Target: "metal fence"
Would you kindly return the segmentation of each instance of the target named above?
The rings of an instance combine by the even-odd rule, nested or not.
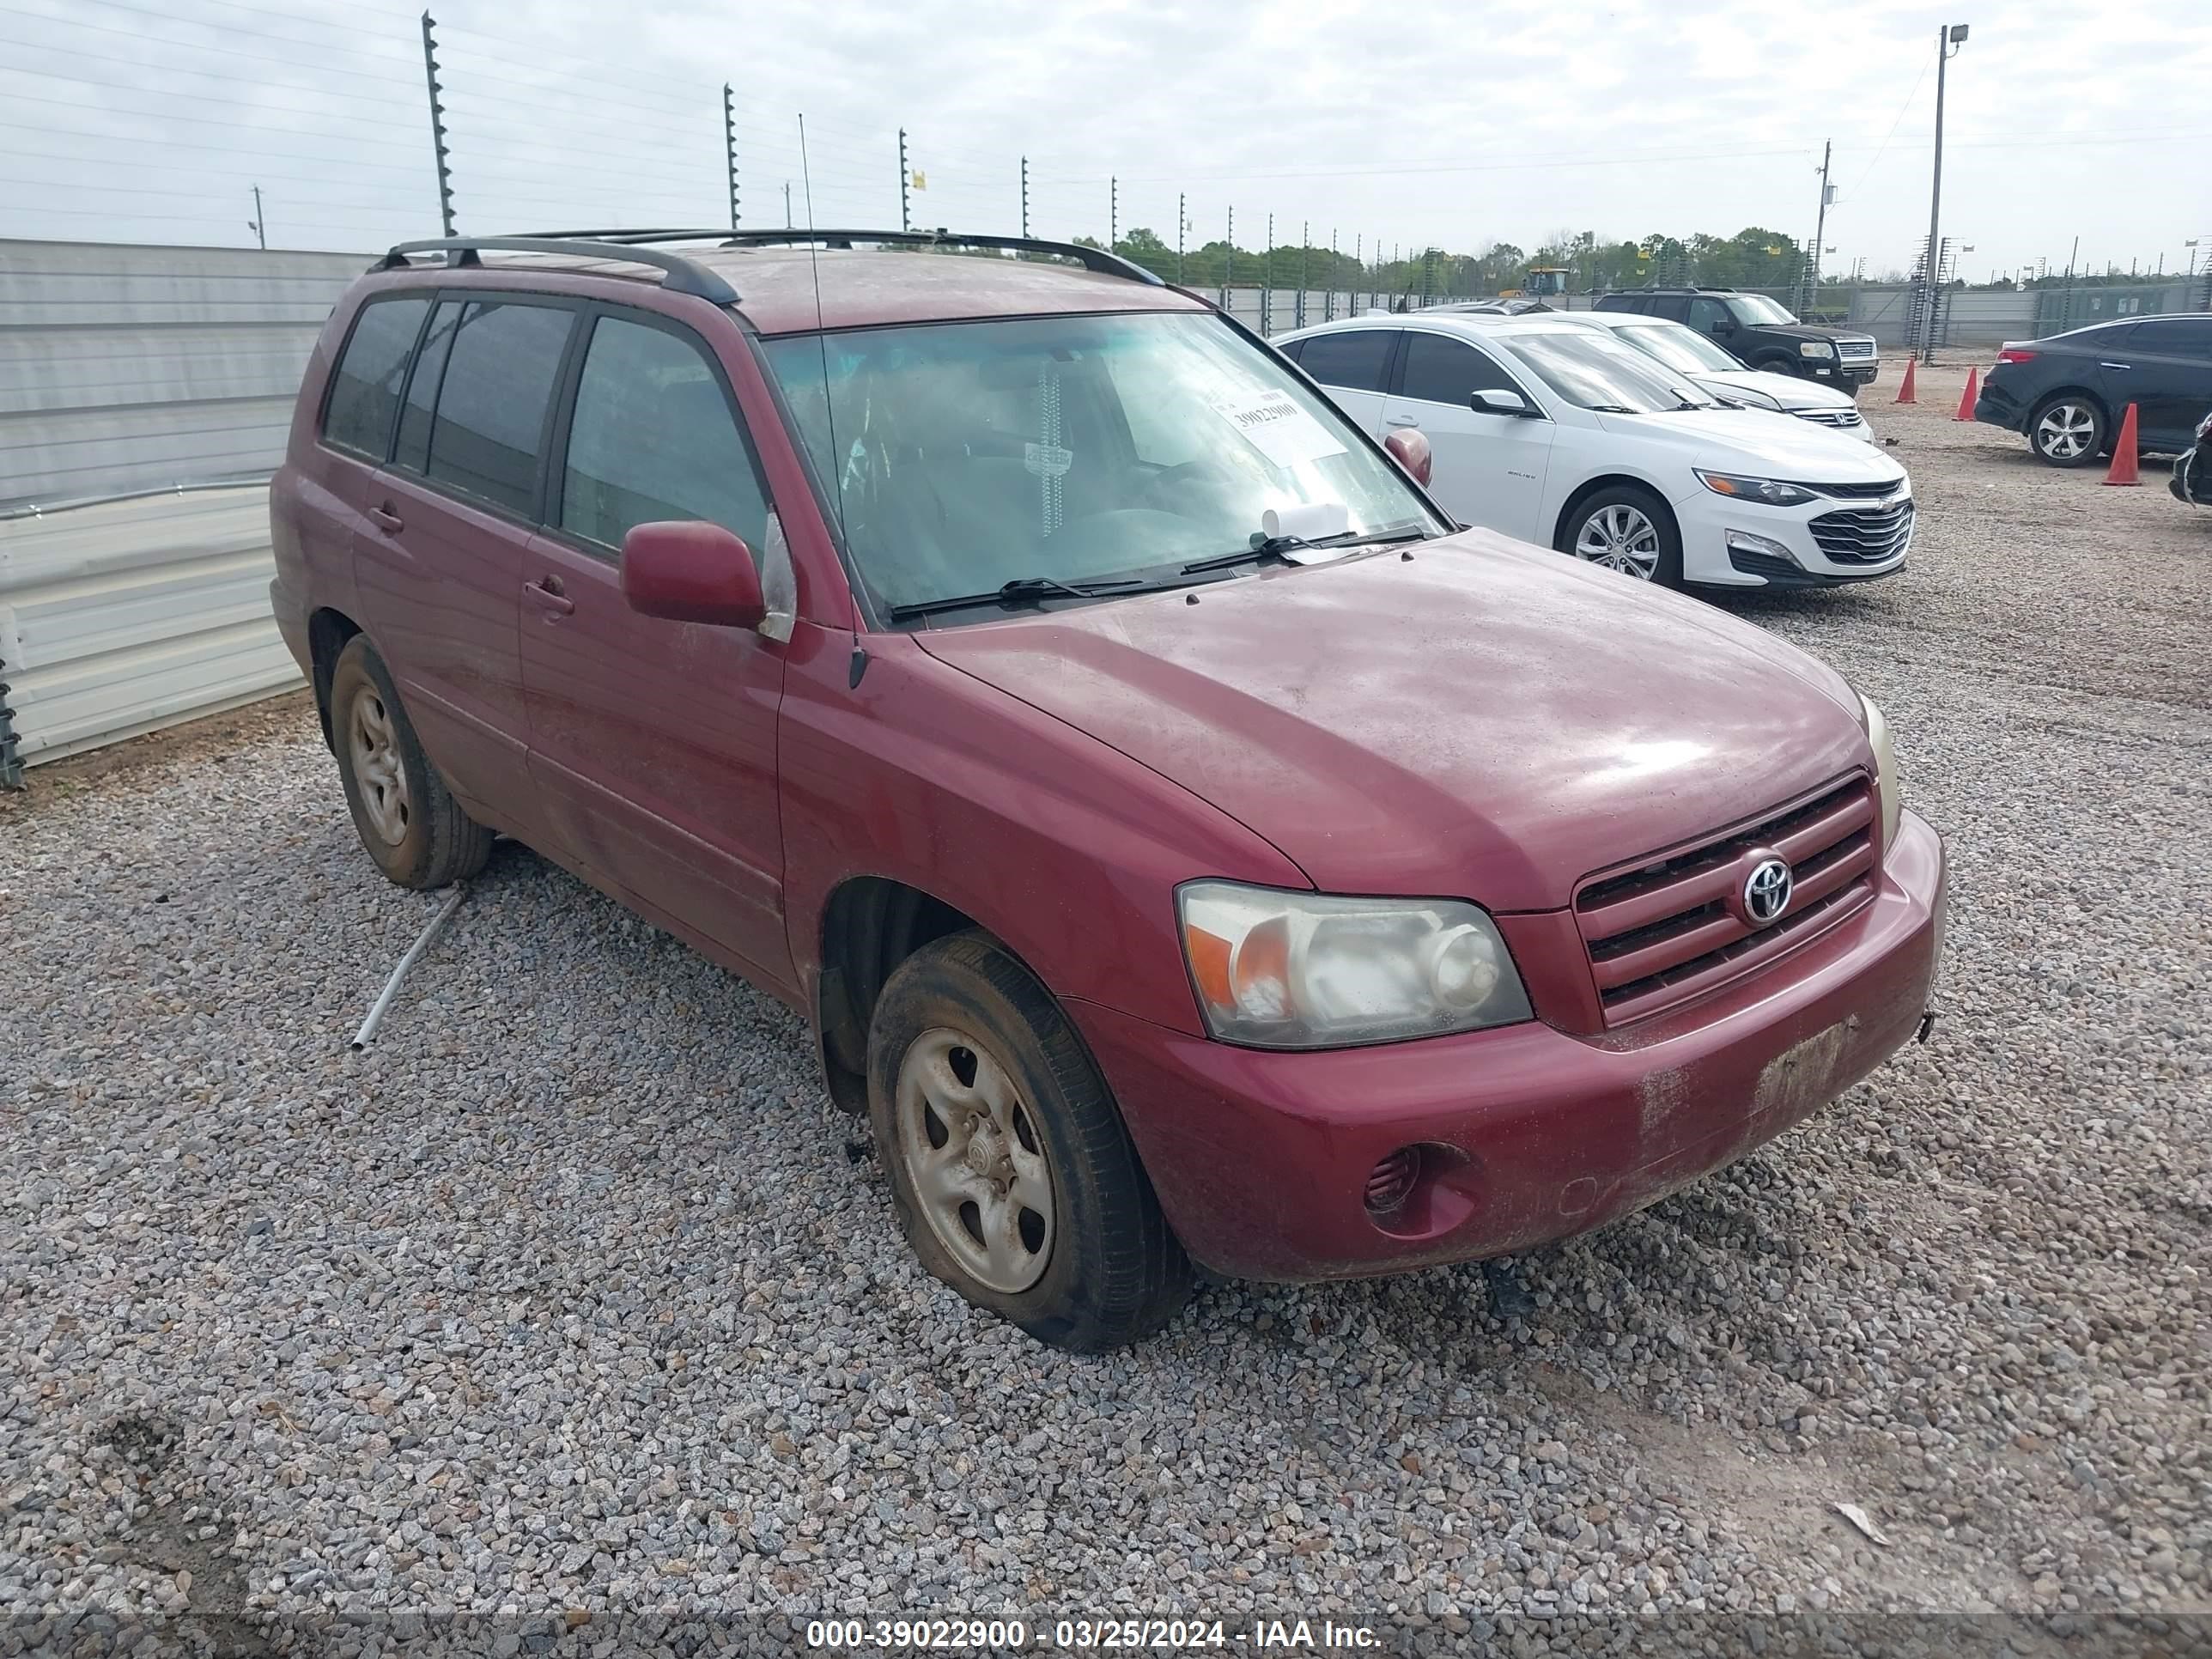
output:
[[[224,479],[264,477],[280,460],[302,370],[324,318],[368,256],[79,243],[0,241],[0,786],[19,783],[21,768],[269,695],[298,679],[270,613],[267,586],[273,573],[264,487],[206,488]]]

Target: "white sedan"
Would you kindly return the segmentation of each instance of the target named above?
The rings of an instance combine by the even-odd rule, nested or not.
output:
[[[1850,584],[1896,574],[1905,562],[1915,512],[1905,471],[1883,451],[1781,414],[1729,405],[1656,359],[1566,315],[1516,318],[1419,313],[1358,317],[1286,334],[1273,342],[1374,436],[1419,427],[1434,452],[1431,493],[1462,521],[1548,546],[1648,581],[1741,588]]]
[[[1749,368],[1704,334],[1666,318],[1625,311],[1593,311],[1563,313],[1577,322],[1607,330],[1723,398],[1751,407],[1778,411],[1873,443],[1875,436],[1851,397],[1832,386],[1769,371]]]

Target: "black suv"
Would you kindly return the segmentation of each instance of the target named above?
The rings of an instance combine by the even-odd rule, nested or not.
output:
[[[1984,383],[1973,414],[1976,420],[2022,433],[2038,459],[2060,468],[2089,465],[2111,450],[2127,405],[2137,406],[2140,451],[2179,453],[2192,447],[2196,426],[2212,408],[2212,313],[2189,313],[2126,319],[2093,325],[2040,339],[2006,343]]]
[[[1655,315],[1680,322],[1709,337],[1751,368],[1816,380],[1856,394],[1876,378],[1876,343],[1870,335],[1802,322],[1771,297],[1722,288],[1646,289],[1601,295],[1594,308]]]

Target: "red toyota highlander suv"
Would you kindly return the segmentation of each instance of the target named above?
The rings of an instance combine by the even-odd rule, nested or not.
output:
[[[1818,660],[1704,605],[1485,532],[1458,532],[1421,490],[1419,441],[1379,449],[1293,366],[1203,300],[1097,250],[1005,239],[715,231],[452,240],[397,247],[335,309],[311,363],[272,499],[277,618],[313,685],[360,838],[394,882],[428,888],[471,875],[499,833],[517,838],[805,1014],[836,1101],[869,1112],[900,1223],[931,1272],[1049,1343],[1096,1349],[1155,1331],[1187,1296],[1194,1261],[1224,1274],[1301,1281],[1510,1254],[1620,1217],[1754,1147],[1862,1079],[1922,1024],[1939,948],[1945,857],[1931,829],[1902,808],[1881,714]]]

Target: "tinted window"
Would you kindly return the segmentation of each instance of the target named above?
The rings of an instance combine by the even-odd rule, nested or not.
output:
[[[1687,301],[1683,295],[1654,296],[1645,308],[1648,313],[1658,315],[1676,321],[1684,321],[1690,313]]]
[[[764,492],[717,374],[696,344],[666,331],[604,316],[594,326],[579,384],[565,459],[558,522],[572,533],[615,549],[637,524],[662,520],[708,520],[734,532],[757,553],[763,544],[768,509]]]
[[[2127,344],[2131,350],[2212,358],[2212,319],[2166,318],[2148,319],[2136,324]]]
[[[393,457],[398,465],[419,471],[426,467],[432,416],[454,332],[467,302],[448,300],[439,306],[416,358],[400,414],[399,434]]]
[[[1383,389],[1384,374],[1397,335],[1395,330],[1364,329],[1310,337],[1300,362],[1306,373],[1322,384],[1345,389],[1381,392]]]
[[[408,361],[429,302],[421,297],[372,301],[362,310],[333,376],[325,416],[324,433],[327,441],[381,462],[386,455]]]
[[[1409,331],[1401,378],[1401,393],[1407,398],[1465,406],[1474,390],[1521,390],[1486,354],[1465,343],[1431,334]]]
[[[1293,362],[1299,362],[1305,344],[1304,340],[1289,342],[1280,345],[1277,348]]]
[[[1700,296],[1689,301],[1688,311],[1688,325],[1703,333],[1712,334],[1729,319],[1729,310],[1720,301]]]
[[[528,513],[534,506],[537,464],[543,427],[574,313],[568,309],[506,300],[470,301],[454,332],[433,423],[427,470],[428,477],[519,513]]]

